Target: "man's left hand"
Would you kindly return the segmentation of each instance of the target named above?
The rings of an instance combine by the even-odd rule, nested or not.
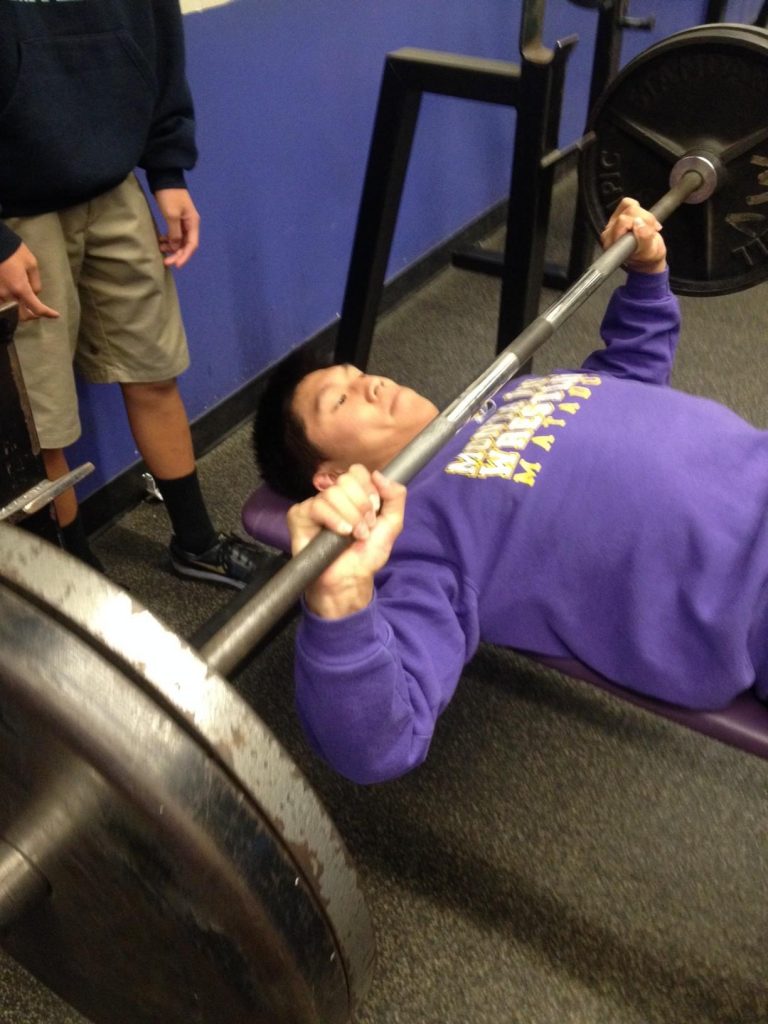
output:
[[[167,233],[159,236],[159,247],[164,256],[164,265],[179,268],[186,264],[198,247],[199,237],[200,216],[187,189],[179,188],[168,188],[155,191],[155,200],[166,223]]]

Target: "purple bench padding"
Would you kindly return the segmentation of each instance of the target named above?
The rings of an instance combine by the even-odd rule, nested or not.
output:
[[[639,695],[610,683],[575,660],[527,654],[532,660],[572,677],[587,681],[620,698],[626,700],[696,731],[757,756],[768,759],[768,706],[758,701],[750,691],[741,695],[725,709],[714,711],[692,711]],[[242,509],[242,521],[244,529],[257,540],[282,551],[290,553],[290,541],[285,515],[292,502],[262,484],[247,500]]]
[[[290,544],[289,533],[286,521],[286,513],[292,502],[288,499],[276,493],[263,484],[249,496],[242,509],[241,518],[244,530],[257,540],[284,552],[290,553]]]
[[[760,757],[768,759],[768,706],[757,699],[751,691],[743,693],[724,709],[708,711],[685,709],[640,695],[611,683],[573,659],[542,657],[538,655],[528,655],[532,660],[572,677],[585,680],[623,699],[661,716],[668,718],[693,730]]]

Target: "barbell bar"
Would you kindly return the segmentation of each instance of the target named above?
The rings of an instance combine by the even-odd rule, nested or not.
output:
[[[595,291],[617,269],[631,257],[637,245],[634,235],[628,233],[607,249],[563,295],[519,334],[479,376],[420,432],[382,471],[388,478],[406,484],[482,406],[487,399],[522,366]],[[259,642],[288,612],[303,592],[354,540],[323,530],[303,551],[296,555],[239,608],[223,626],[201,646],[200,653],[209,665],[222,674],[229,674],[244,662]],[[683,172],[669,190],[650,210],[661,223],[695,192],[707,197],[716,186],[716,164],[708,154],[688,154]]]
[[[673,230],[666,233],[672,288],[687,295],[722,294],[747,288],[768,279],[768,217],[760,211],[768,201],[768,150],[758,151],[768,140],[768,30],[749,25],[715,24],[685,29],[651,46],[625,65],[591,111],[580,162],[580,185],[593,227],[598,234],[622,196],[634,196],[663,223],[685,203],[686,211],[672,220]],[[628,235],[604,252],[566,292],[509,344],[489,367],[442,412],[383,470],[393,479],[406,484],[504,381],[513,375],[634,251],[635,237]],[[199,646],[203,657],[218,671],[228,674],[241,665],[258,643],[286,616],[304,590],[352,541],[325,531],[256,591],[242,594],[229,620]]]

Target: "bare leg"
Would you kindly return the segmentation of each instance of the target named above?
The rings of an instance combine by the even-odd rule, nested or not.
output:
[[[195,460],[188,418],[175,380],[155,383],[126,383],[121,386],[130,427],[138,448],[150,472],[159,479],[171,480],[186,476],[195,470]]]
[[[122,384],[127,413],[134,438],[148,468],[154,477],[164,501],[176,543],[185,551],[199,553],[211,549],[217,542],[218,536],[212,523],[199,485],[189,423],[175,379],[152,384]]]
[[[55,498],[54,503],[57,521],[60,527],[65,527],[72,523],[77,516],[78,504],[74,488],[70,488]],[[65,455],[62,449],[43,449],[41,454],[47,477],[53,481],[69,472],[69,466]]]

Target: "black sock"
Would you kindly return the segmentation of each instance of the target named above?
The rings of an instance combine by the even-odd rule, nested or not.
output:
[[[92,550],[79,511],[74,520],[69,524],[63,527],[59,527],[59,534],[63,549],[100,572],[105,573],[104,566]]]
[[[156,484],[163,497],[175,537],[182,549],[194,554],[200,554],[216,544],[218,535],[212,523],[203,499],[196,470],[187,476],[171,480],[156,479]]]

